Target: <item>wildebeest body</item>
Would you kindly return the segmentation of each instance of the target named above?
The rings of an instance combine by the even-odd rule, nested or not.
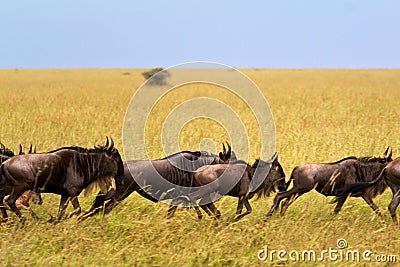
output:
[[[275,192],[275,186],[281,191],[286,190],[285,174],[280,164],[276,153],[268,162],[258,160],[251,166],[243,161],[238,161],[227,164],[221,164],[205,166],[197,170],[194,174],[194,179],[197,186],[208,186],[188,195],[192,202],[194,198],[204,197],[210,199],[209,195],[217,193],[234,197],[238,197],[238,202],[236,214],[236,219],[239,219],[246,215],[251,213],[252,209],[249,201],[254,195],[263,196],[269,196],[270,192]],[[246,208],[246,212],[242,214],[243,204]],[[251,188],[253,184],[258,187]]]
[[[273,204],[268,214],[272,215],[274,211],[278,208],[281,201],[286,198],[285,202],[282,205],[281,214],[284,214],[288,207],[301,195],[314,189],[325,196],[337,196],[346,188],[350,185],[360,182],[370,181],[374,179],[391,160],[391,153],[388,155],[389,146],[384,154],[384,158],[366,157],[357,158],[353,157],[349,157],[333,163],[313,164],[306,164],[295,167],[292,172],[290,181],[293,181],[293,187],[289,190],[285,192],[279,192],[276,196]],[[378,186],[360,195],[371,207],[375,211],[379,213],[378,207],[373,203],[372,198],[385,190],[385,186]],[[339,212],[345,201],[341,199],[337,204],[335,208],[335,213]]]
[[[160,198],[165,199],[173,199],[168,212],[169,216],[173,215],[177,207],[174,201],[176,198],[173,191],[167,192],[169,188],[163,188],[157,191],[148,191],[144,189],[136,182],[135,177],[139,176],[147,179],[150,186],[152,178],[161,176],[166,180],[171,183],[171,188],[175,185],[185,187],[189,187],[193,186],[193,172],[202,166],[206,165],[226,162],[231,159],[236,159],[235,155],[228,143],[228,151],[225,151],[217,156],[206,152],[195,151],[197,152],[185,151],[179,152],[162,159],[156,160],[130,160],[124,163],[124,172],[123,183],[105,194],[99,193],[96,198],[90,209],[83,218],[86,218],[99,212],[104,202],[109,201],[105,204],[104,213],[108,214],[119,202],[129,196],[132,192],[136,191],[140,195],[153,202],[158,202]],[[212,203],[200,206],[209,214],[213,213],[218,216],[219,212]],[[203,216],[196,205],[195,209],[199,218]]]
[[[11,194],[7,202],[8,206],[15,212],[23,223],[24,219],[19,211],[15,206],[16,199],[25,191],[29,189],[46,193],[53,193],[61,195],[60,207],[57,218],[61,219],[68,204],[68,200],[71,200],[76,212],[80,213],[80,206],[77,197],[84,188],[92,189],[94,184],[98,184],[102,192],[106,192],[107,188],[113,183],[114,179],[119,183],[123,173],[122,161],[119,153],[117,149],[113,147],[113,142],[111,139],[111,146],[108,146],[108,139],[106,146],[92,149],[86,149],[78,147],[65,147],[46,153],[15,156],[1,165],[0,196],[2,198],[7,194]],[[2,209],[3,216],[8,217],[4,209]]]
[[[379,194],[383,193],[383,189],[387,187],[387,186],[391,189],[393,196],[388,208],[391,215],[393,221],[397,222],[396,210],[400,203],[400,158],[396,158],[396,159],[387,164],[387,165],[380,173],[375,180],[371,181],[367,181],[359,182],[349,186],[337,197],[337,201],[345,201],[348,195],[357,196],[365,194],[365,192],[375,192]],[[377,188],[380,189],[382,190],[377,190]]]

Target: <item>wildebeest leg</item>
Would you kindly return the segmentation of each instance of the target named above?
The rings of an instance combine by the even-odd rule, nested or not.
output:
[[[244,202],[245,200],[245,196],[240,196],[238,200],[237,210],[236,211],[236,215],[240,215],[242,211]]]
[[[244,204],[246,208],[246,212],[237,216],[235,219],[236,221],[249,214],[252,212],[252,208],[247,198],[244,200]]]
[[[203,216],[198,206],[195,206],[194,208],[197,214],[199,220],[201,220]]]
[[[373,201],[369,196],[363,195],[362,196],[362,197],[367,203],[375,212],[377,214],[380,216],[382,216],[381,212],[380,212],[379,208]]]
[[[104,204],[104,202],[113,197],[114,197],[115,193],[115,191],[114,189],[110,189],[106,194],[101,192],[101,191],[97,194],[95,199],[91,207],[88,212],[84,213],[87,214],[88,214],[97,209],[101,208]]]
[[[209,204],[205,205],[201,205],[200,207],[205,211],[208,216],[212,216],[212,212],[211,211],[208,207]]]
[[[209,195],[207,195],[202,198],[199,203],[200,207],[205,211],[208,216],[210,216],[214,215],[216,217],[214,218],[219,218],[221,214],[220,213],[217,208],[216,208]]]
[[[393,221],[397,223],[396,210],[400,203],[400,188],[398,188],[396,192],[394,189],[392,189],[393,193],[393,197],[391,203],[390,201],[389,207],[388,207]]]
[[[11,193],[10,197],[6,200],[6,203],[13,212],[18,216],[20,223],[24,223],[26,219],[23,217],[19,209],[17,208],[15,203],[17,199],[21,196],[24,191],[25,193],[25,189],[23,188],[24,189],[15,190]]]
[[[81,209],[78,198],[77,196],[76,196],[71,199],[71,202],[74,208],[74,211],[69,214],[68,217],[70,218],[75,215],[79,215],[81,213]]]
[[[57,217],[57,220],[60,221],[64,215],[66,209],[68,205],[69,196],[67,195],[61,195],[60,206],[59,204],[59,209]]]
[[[280,215],[284,215],[289,206],[299,197],[303,194],[297,193],[295,193],[284,201],[281,207],[281,210]]]
[[[175,212],[177,208],[177,206],[171,204],[168,210],[167,215],[168,218],[172,218],[173,217]]]
[[[206,205],[210,212],[211,211],[212,213],[215,217],[215,219],[219,219],[221,217],[221,213],[220,212],[216,207],[214,204],[215,203],[210,202],[212,203],[210,203]],[[201,207],[204,209],[202,205]]]
[[[8,220],[8,216],[5,205],[4,206],[3,200],[5,196],[10,194],[12,192],[12,188],[10,186],[6,186],[6,185],[2,180],[0,183],[0,208],[2,216],[2,221],[6,221]]]
[[[4,199],[4,197],[8,194],[6,193],[4,194],[0,194],[1,203],[0,204],[0,208],[2,215],[2,221],[6,221],[8,219],[8,215],[6,211],[6,208],[2,200]]]
[[[33,208],[29,208],[29,210],[33,219],[37,221],[39,220],[39,218],[36,213],[31,209]]]
[[[336,207],[335,207],[334,211],[334,215],[337,215],[340,211],[342,207],[346,200],[346,198],[338,198]]]
[[[93,216],[103,210],[103,208],[105,201],[110,200],[105,206],[104,209],[104,214],[110,212],[112,208],[118,204],[114,204],[115,200],[114,199],[116,192],[114,189],[111,189],[105,194],[100,191],[97,195],[90,209],[82,215],[79,216],[78,219],[80,221],[84,220],[92,216]]]
[[[3,204],[0,204],[1,205],[0,208],[2,215],[2,221],[7,221],[8,217],[8,215],[6,211],[6,209]]]
[[[271,217],[274,212],[274,211],[278,209],[279,206],[281,201],[286,198],[290,198],[293,196],[295,196],[294,199],[287,201],[285,201],[285,206],[286,207],[282,206],[281,214],[283,215],[286,210],[288,207],[298,196],[296,196],[294,195],[299,194],[298,190],[294,187],[288,191],[282,192],[278,192],[274,199],[274,202],[270,210],[267,215]]]

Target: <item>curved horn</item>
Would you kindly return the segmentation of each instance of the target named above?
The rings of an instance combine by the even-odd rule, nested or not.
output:
[[[31,143],[28,154],[32,154],[32,145]]]
[[[389,154],[387,158],[390,159],[391,159],[392,155],[392,149],[390,146],[390,150]]]
[[[111,141],[110,145],[107,149],[107,151],[111,152],[111,151],[114,147],[114,142],[111,136],[110,137],[110,141]]]
[[[388,146],[383,155],[385,159],[386,157],[387,159],[387,154],[389,150],[390,146]]]
[[[228,147],[227,155],[230,157],[231,155],[231,147],[229,143],[228,142],[227,140],[226,143]]]
[[[271,158],[271,159],[267,162],[272,163],[278,158],[278,152],[275,152]]]
[[[226,155],[226,148],[224,143],[222,143],[223,147],[223,154]]]
[[[34,148],[34,152],[32,153],[36,154],[37,153],[36,149],[36,145]]]
[[[107,148],[108,148],[109,144],[109,140],[107,135],[106,137],[106,143],[104,147]]]
[[[19,155],[22,155],[23,154],[22,145],[21,143],[19,146]]]

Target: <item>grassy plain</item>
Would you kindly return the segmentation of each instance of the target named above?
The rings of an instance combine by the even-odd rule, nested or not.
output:
[[[193,210],[179,209],[172,221],[166,218],[167,205],[153,204],[134,193],[104,218],[100,216],[79,223],[73,218],[54,225],[45,221],[57,213],[59,196],[43,194],[44,205],[32,207],[43,220],[36,222],[30,218],[22,229],[13,214],[8,222],[0,225],[0,266],[234,266],[293,265],[294,262],[258,261],[257,252],[266,246],[271,250],[299,250],[312,249],[319,252],[330,247],[336,249],[337,238],[346,238],[349,249],[370,250],[375,254],[397,254],[397,266],[400,261],[400,227],[391,223],[387,209],[391,196],[389,190],[374,200],[384,212],[384,220],[375,217],[371,209],[360,199],[350,199],[336,218],[332,216],[333,206],[328,204],[329,200],[315,192],[304,195],[291,206],[284,217],[276,215],[266,222],[262,221],[274,197],[251,202],[255,212],[238,222],[232,222],[237,200],[226,196],[216,204],[224,216],[218,222],[208,217],[198,222]],[[267,98],[275,119],[278,151],[287,176],[295,166],[304,163],[336,161],[346,156],[381,155],[388,145],[392,146],[394,157],[400,156],[400,111],[398,107],[400,96],[400,70],[287,70],[251,69],[242,71],[257,84]],[[0,70],[0,141],[16,151],[20,143],[27,148],[31,143],[37,146],[38,151],[44,151],[67,145],[91,146],[104,142],[105,136],[111,134],[122,151],[122,126],[126,108],[135,91],[144,80],[139,69],[75,69],[71,70]],[[170,106],[192,97],[205,95],[226,101],[248,120],[245,124],[248,129],[251,142],[251,157],[257,157],[259,135],[246,107],[235,103],[234,97],[226,95],[222,89],[192,88],[173,95],[164,105]],[[197,150],[202,139],[208,137],[219,143],[228,138],[225,130],[214,121],[197,120],[184,126],[178,140],[182,149]],[[160,122],[165,116],[162,108],[154,108],[154,122],[148,125],[146,143],[153,158],[163,157],[160,142]],[[340,261],[308,262],[300,261],[295,265],[354,266],[361,263]],[[89,207],[94,196],[85,199],[81,196],[83,210]]]

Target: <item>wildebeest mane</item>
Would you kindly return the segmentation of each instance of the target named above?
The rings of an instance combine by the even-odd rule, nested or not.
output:
[[[344,158],[335,162],[327,163],[325,164],[330,164],[332,165],[337,164],[343,162],[347,160],[351,160],[352,159],[357,160],[358,158],[354,156],[350,156],[345,158]]]
[[[76,146],[67,146],[59,148],[58,148],[54,150],[48,152],[48,153],[52,153],[57,152],[61,150],[65,150],[67,149],[74,150],[80,153],[103,153],[107,152],[107,148],[102,146],[96,146],[93,148],[87,148]],[[113,149],[115,149],[114,147]]]
[[[174,158],[180,156],[184,156],[184,154],[189,154],[194,156],[195,157],[199,157],[203,155],[207,155],[209,154],[208,152],[200,151],[180,151],[182,152],[178,152],[167,156],[163,158],[160,159],[167,159]]]
[[[385,165],[379,164],[379,159],[372,157],[364,157],[359,160],[357,167],[358,182],[369,182],[375,179],[381,172],[384,169]],[[371,198],[373,198],[380,194],[384,192],[387,187],[386,183],[383,178],[382,180],[367,188],[364,193]],[[378,164],[372,164],[376,162]]]
[[[271,170],[270,168],[269,172],[263,181],[253,192],[253,193],[257,195],[257,200],[263,197],[269,197],[271,193],[275,193],[277,189],[276,188],[274,181],[273,183],[274,178],[273,176],[269,174]],[[265,162],[257,158],[251,167],[252,176],[253,175],[256,168],[261,164],[271,164],[271,169],[273,166],[274,165],[269,162]],[[279,172],[284,178],[285,174],[282,167],[278,161],[275,161]]]

